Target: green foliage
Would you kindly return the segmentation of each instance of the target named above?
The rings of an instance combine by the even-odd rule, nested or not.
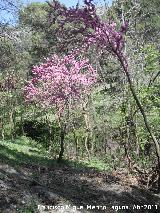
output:
[[[89,162],[84,161],[84,162],[88,167],[95,168],[100,171],[112,171],[113,167],[112,169],[112,164],[109,164],[112,162],[100,160],[96,158],[92,158]]]
[[[0,35],[0,55],[1,59],[0,70],[0,137],[4,139],[0,143],[0,154],[3,160],[17,164],[39,164],[47,166],[51,165],[56,162],[52,159],[57,157],[60,146],[60,130],[59,126],[55,121],[55,112],[44,109],[40,109],[34,105],[29,105],[24,102],[22,89],[30,77],[32,66],[40,63],[44,58],[54,53],[63,54],[74,47],[74,42],[70,46],[64,45],[64,49],[60,51],[60,47],[57,41],[57,23],[49,25],[48,19],[50,8],[47,3],[32,3],[20,9],[17,26],[7,26]],[[130,154],[132,163],[137,163],[143,168],[150,168],[155,162],[155,154],[153,148],[149,150],[149,155],[146,156],[146,146],[151,143],[151,139],[144,127],[142,118],[130,93],[128,85],[119,65],[112,56],[100,59],[90,49],[89,56],[91,61],[96,68],[99,75],[98,83],[92,91],[89,101],[85,98],[86,109],[84,110],[80,103],[78,110],[72,109],[69,118],[69,123],[66,131],[65,144],[66,144],[64,165],[67,164],[80,169],[87,167],[93,167],[99,170],[105,170],[109,171],[113,169],[126,166],[125,157],[125,145],[129,147],[128,150]],[[130,71],[136,92],[146,112],[149,123],[156,137],[160,138],[160,114],[159,109],[160,105],[159,86],[159,49],[158,44],[159,38],[158,34],[160,20],[157,14],[160,8],[157,0],[132,1],[128,0],[126,1],[115,1],[114,6],[110,7],[103,15],[104,20],[112,17],[118,25],[123,21],[129,20],[129,27],[126,36],[126,54],[129,59]],[[91,156],[90,162],[87,158],[88,154],[86,148],[85,139],[88,134],[87,148]],[[11,82],[13,87],[4,89],[7,81]],[[84,116],[88,114],[89,130],[86,124]],[[32,212],[32,207],[23,211],[25,212]],[[72,29],[72,25],[67,25],[67,30]],[[28,126],[24,132],[24,127],[28,122]],[[114,144],[117,144],[118,148],[114,149]],[[140,149],[138,155],[136,149]]]
[[[30,204],[27,208],[26,206],[23,210],[18,210],[17,213],[36,213],[37,211],[37,204],[33,202],[34,203]]]
[[[33,65],[38,64],[38,63],[43,61],[44,58],[52,53],[55,52],[56,40],[55,32],[56,26],[49,27],[49,14],[50,8],[48,4],[46,3],[31,3],[26,7],[22,8],[19,13],[19,25],[23,28],[29,28],[31,33],[31,40],[32,42],[30,50],[29,48],[29,53],[31,56],[31,65]]]
[[[159,68],[159,59],[160,55],[159,50],[154,46],[156,45],[150,44],[146,45],[142,50],[143,54],[144,54],[145,68],[146,69],[144,69],[146,73],[150,73],[150,74],[158,72]]]
[[[0,68],[2,72],[5,69],[10,67],[15,61],[15,48],[11,39],[6,37],[7,36],[0,36],[0,55],[1,61]]]
[[[24,120],[22,125],[21,122],[19,128],[17,124],[17,128],[16,133],[18,135],[24,134],[28,137],[29,137],[43,145],[46,148],[48,148],[48,142],[50,139],[53,143],[55,135],[57,135],[59,131],[59,127],[55,124],[53,123],[49,124],[52,126],[50,126],[46,123],[42,121],[34,120]],[[23,129],[23,132],[21,132],[21,129]]]
[[[30,26],[36,29],[38,29],[42,30],[44,27],[45,26],[48,15],[49,7],[47,3],[32,3],[20,10],[19,17],[19,21],[20,25],[25,24],[26,26]]]

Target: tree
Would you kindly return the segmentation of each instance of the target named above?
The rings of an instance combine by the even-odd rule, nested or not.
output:
[[[69,23],[74,23],[75,29],[72,35],[76,36],[79,33],[83,34],[84,40],[83,38],[84,44],[79,50],[78,46],[76,52],[81,51],[85,52],[89,49],[94,47],[100,57],[104,53],[106,57],[109,53],[116,57],[118,61],[119,61],[126,76],[129,86],[131,92],[137,106],[143,118],[145,126],[153,141],[155,145],[158,162],[159,178],[159,190],[160,188],[160,150],[159,143],[152,131],[150,126],[144,109],[136,93],[133,82],[130,75],[129,70],[129,66],[124,52],[125,42],[124,36],[128,27],[128,23],[126,22],[123,23],[119,30],[117,28],[115,22],[109,21],[109,23],[105,22],[99,18],[96,12],[96,8],[92,1],[93,0],[84,0],[85,6],[84,8],[73,8],[67,9],[63,7],[56,1],[54,1],[53,8],[56,9],[63,18],[63,19],[59,20],[60,29],[63,31],[65,25]],[[78,23],[84,26],[78,30],[76,27]],[[77,42],[78,44],[78,39]]]
[[[66,131],[67,124],[64,120],[65,112],[67,113],[67,123],[69,118],[70,109],[73,105],[73,102],[79,100],[81,93],[88,93],[90,87],[96,80],[96,73],[92,66],[90,65],[88,60],[79,58],[79,59],[74,55],[69,55],[61,58],[56,55],[52,57],[45,60],[47,61],[39,66],[34,67],[33,72],[33,77],[25,88],[25,95],[26,101],[33,102],[39,104],[43,107],[47,107],[51,108],[54,107],[57,111],[57,118],[59,122],[61,130],[60,137],[61,141],[60,142],[61,149],[60,151],[58,160],[61,161],[63,156],[64,150],[64,139]]]
[[[32,45],[30,49],[28,51],[32,58],[31,65],[31,67],[36,64],[43,61],[43,58],[46,57],[53,55],[56,51],[57,47],[56,30],[57,26],[48,27],[50,26],[48,21],[50,8],[48,4],[46,3],[32,3],[28,5],[23,7],[19,12],[19,26],[22,28],[30,30],[31,36]]]

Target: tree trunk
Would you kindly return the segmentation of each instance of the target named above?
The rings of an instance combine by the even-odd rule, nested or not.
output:
[[[14,140],[16,136],[16,134],[15,136],[16,132],[15,128],[16,124],[14,123],[16,123],[15,118],[15,110],[13,110],[15,109],[11,110],[10,114],[10,118],[11,130],[11,134],[12,140]]]
[[[88,147],[89,133],[88,131],[87,134],[85,138],[85,146],[87,153],[89,162],[91,159],[90,152]]]
[[[1,136],[2,140],[4,140],[4,122],[3,118],[0,118],[0,122]]]
[[[59,156],[57,161],[58,163],[62,162],[64,153],[64,143],[66,128],[66,123],[64,127],[63,126],[61,127],[60,142],[60,149]]]
[[[128,81],[131,92],[136,103],[140,111],[144,121],[144,123],[148,132],[150,135],[155,145],[157,158],[158,162],[158,167],[157,169],[159,174],[158,187],[159,192],[160,190],[160,148],[159,143],[154,135],[155,134],[153,134],[148,122],[147,117],[144,110],[143,106],[142,106],[138,97],[136,94],[130,75],[128,71],[128,66],[127,62],[125,65],[125,59],[120,54],[115,51],[114,51],[117,56],[119,61],[120,61],[121,64]]]

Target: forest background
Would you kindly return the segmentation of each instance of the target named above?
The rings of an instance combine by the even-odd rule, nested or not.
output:
[[[82,40],[82,36],[80,32],[76,37],[71,39],[70,36],[75,29],[72,23],[67,25],[63,36],[60,36],[58,23],[53,21],[57,15],[50,3],[33,3],[23,6],[20,1],[6,1],[0,0],[0,12],[4,15],[4,11],[13,13],[15,17],[13,20],[2,20],[6,18],[1,16],[0,23],[0,56],[1,60],[0,67],[0,135],[2,155],[4,159],[12,160],[13,156],[3,150],[4,146],[19,152],[27,152],[28,154],[36,150],[38,154],[49,160],[58,159],[67,159],[77,162],[81,162],[99,169],[111,171],[121,168],[126,168],[130,172],[136,168],[139,172],[146,172],[154,174],[156,177],[149,179],[148,187],[158,187],[157,175],[159,171],[158,163],[157,148],[152,137],[145,124],[144,119],[130,88],[127,78],[120,63],[110,54],[105,57],[98,58],[96,52],[90,49],[88,53],[88,57],[91,64],[98,73],[97,81],[91,88],[88,94],[82,93],[79,101],[72,102],[73,106],[65,109],[62,120],[57,119],[57,110],[54,103],[52,107],[42,107],[36,103],[26,103],[24,89],[28,82],[33,76],[33,66],[38,66],[45,61],[45,58],[50,57],[54,54],[61,56],[67,55],[70,50],[74,49],[75,39]],[[160,3],[156,0],[151,1],[147,0],[117,0],[112,2],[112,6],[105,3],[97,4],[97,13],[100,18],[107,22],[113,20],[119,27],[127,21],[128,27],[125,37],[125,43],[124,50],[128,63],[130,76],[134,86],[134,90],[139,100],[147,118],[147,122],[159,146],[160,130],[160,92],[159,67],[160,57],[159,53],[160,33],[159,29],[160,23]],[[59,122],[63,120],[63,125]]]

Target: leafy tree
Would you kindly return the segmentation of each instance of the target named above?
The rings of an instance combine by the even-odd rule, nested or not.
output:
[[[26,28],[30,30],[31,34],[32,45],[30,49],[28,51],[30,54],[32,59],[31,63],[31,67],[36,64],[43,61],[43,58],[53,54],[56,50],[56,46],[57,41],[56,36],[56,26],[54,26],[50,27],[49,20],[49,14],[50,8],[48,4],[46,3],[32,3],[22,8],[19,13],[19,26],[21,26],[21,28]]]

